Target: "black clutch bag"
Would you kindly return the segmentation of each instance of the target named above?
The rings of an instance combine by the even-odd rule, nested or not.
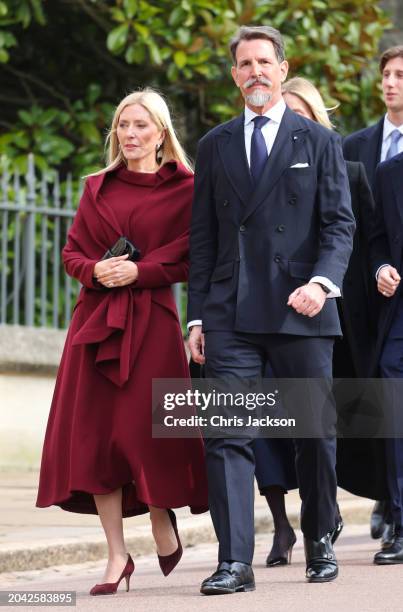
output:
[[[110,249],[109,248],[101,259],[104,260],[114,257],[120,256],[128,254],[129,255],[128,260],[135,262],[136,261],[140,260],[141,254],[140,250],[131,243],[126,237],[122,236],[117,241]]]

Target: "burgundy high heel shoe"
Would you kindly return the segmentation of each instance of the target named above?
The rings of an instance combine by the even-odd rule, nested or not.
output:
[[[97,584],[91,589],[90,594],[95,596],[100,595],[108,595],[115,594],[122,579],[125,578],[126,580],[126,592],[128,592],[130,587],[130,578],[133,572],[134,572],[135,566],[130,554],[128,554],[128,559],[120,577],[117,582],[113,583],[109,583]]]
[[[162,573],[166,576],[171,573],[181,559],[183,552],[183,550],[179,536],[177,526],[175,513],[169,509],[167,511],[169,515],[170,520],[176,536],[178,547],[172,554],[162,556],[158,554],[159,563]]]

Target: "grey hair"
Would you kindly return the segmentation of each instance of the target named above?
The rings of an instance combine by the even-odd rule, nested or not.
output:
[[[234,65],[236,65],[236,53],[239,43],[244,40],[264,39],[272,42],[278,62],[281,62],[285,60],[285,53],[283,40],[279,31],[271,26],[241,26],[232,38],[230,42],[230,50]]]

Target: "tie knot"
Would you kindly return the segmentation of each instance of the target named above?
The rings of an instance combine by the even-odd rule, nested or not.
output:
[[[402,134],[398,129],[396,129],[392,131],[391,136],[391,143],[396,144],[397,144]]]
[[[257,129],[261,130],[264,125],[270,121],[270,120],[268,117],[264,116],[257,116],[253,118],[255,129]]]

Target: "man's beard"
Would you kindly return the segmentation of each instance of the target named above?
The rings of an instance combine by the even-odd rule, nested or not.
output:
[[[266,105],[270,100],[272,96],[272,92],[262,91],[257,90],[245,95],[245,100],[252,106],[258,107],[262,107]],[[246,89],[256,84],[260,83],[269,87],[273,86],[272,85],[271,81],[264,77],[259,78],[261,79],[251,79],[247,81],[244,85],[245,89]]]
[[[245,97],[246,101],[252,106],[257,107],[262,107],[266,105],[270,100],[272,96],[271,97],[271,93],[267,92],[260,91],[256,91],[249,94],[248,93]]]

